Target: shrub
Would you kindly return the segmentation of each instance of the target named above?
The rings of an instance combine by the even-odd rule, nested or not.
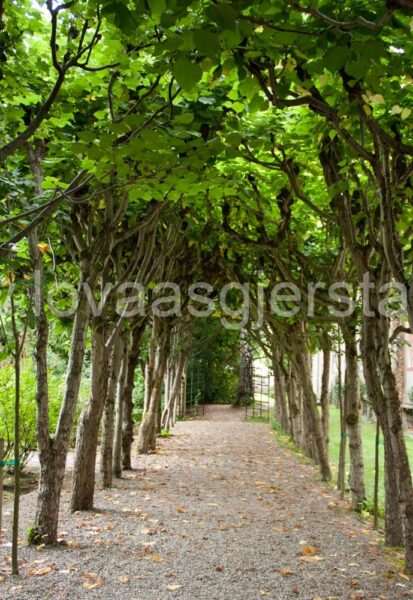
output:
[[[37,449],[36,430],[36,424],[37,414],[35,397],[36,385],[35,369],[31,359],[27,359],[22,362],[21,379],[20,420],[20,441],[19,458],[22,469],[27,463],[31,454]],[[0,435],[5,441],[5,460],[11,459],[14,455],[14,370],[12,365],[7,365],[0,368]],[[53,433],[56,426],[60,409],[61,399],[63,394],[65,380],[64,376],[49,373],[49,421],[50,429]],[[88,386],[82,381],[79,405],[87,393]]]

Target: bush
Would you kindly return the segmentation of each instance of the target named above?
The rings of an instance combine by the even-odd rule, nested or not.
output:
[[[144,378],[140,368],[138,367],[135,372],[135,378],[133,392],[133,406],[134,404],[133,413],[133,421],[139,423],[142,419],[143,408],[144,398],[144,391],[145,387]]]
[[[20,423],[20,443],[19,458],[22,469],[29,459],[32,452],[36,451],[37,447],[36,432],[36,425],[37,413],[35,397],[36,387],[36,379],[34,366],[31,359],[27,359],[22,363],[21,378]],[[14,455],[14,369],[12,365],[0,367],[0,435],[5,441],[5,459],[9,461]],[[56,426],[60,409],[61,399],[63,394],[65,379],[62,375],[56,376],[49,372],[49,425],[52,433]],[[82,381],[80,404],[87,393],[88,386]]]

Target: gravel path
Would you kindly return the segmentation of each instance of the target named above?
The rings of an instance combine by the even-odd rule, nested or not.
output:
[[[204,419],[178,423],[172,437],[161,441],[157,454],[135,458],[135,470],[116,482],[116,489],[96,492],[96,512],[67,514],[69,483],[63,497],[60,535],[66,545],[38,550],[21,546],[21,577],[10,578],[9,558],[10,548],[3,545],[0,572],[0,598],[21,600],[52,599],[194,600],[317,599],[393,599],[413,597],[413,587],[382,554],[373,531],[355,518],[337,498],[336,494],[317,482],[314,468],[299,461],[295,454],[279,446],[267,425],[243,422],[241,413],[231,407],[208,407]],[[22,499],[22,536],[32,518],[36,496],[33,492]]]

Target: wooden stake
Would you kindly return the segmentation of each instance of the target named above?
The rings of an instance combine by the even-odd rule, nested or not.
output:
[[[380,427],[378,419],[376,421],[376,429],[375,452],[375,466],[374,489],[374,529],[378,530],[378,498],[379,476],[379,454],[380,432]]]
[[[4,439],[0,437],[0,543],[2,540],[2,519],[3,497],[3,489],[4,469],[3,465],[4,457]]]

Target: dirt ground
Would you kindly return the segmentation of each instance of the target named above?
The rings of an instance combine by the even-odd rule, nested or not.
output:
[[[21,576],[14,578],[10,576],[10,503],[5,504],[5,533],[0,570],[0,598],[22,600],[64,599],[187,600],[323,599],[370,599],[391,600],[413,596],[413,586],[381,547],[377,534],[366,524],[357,519],[329,488],[318,482],[316,470],[287,449],[280,446],[266,424],[243,422],[243,412],[224,406],[208,407],[202,419],[178,423],[171,437],[160,441],[158,453],[133,459],[135,470],[127,473],[111,490],[97,490],[93,512],[69,514],[68,509],[70,483],[69,478],[62,499],[60,529],[61,546],[53,548],[30,549],[23,542],[20,548]],[[21,540],[33,520],[36,491],[22,497]]]

